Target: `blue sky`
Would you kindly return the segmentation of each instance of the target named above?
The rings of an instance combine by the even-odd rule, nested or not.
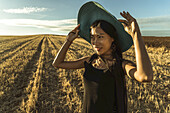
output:
[[[0,35],[21,35],[44,34],[60,34],[65,35],[77,25],[77,16],[79,8],[85,3],[90,0],[0,0]],[[117,19],[124,19],[120,15],[120,11],[129,11],[131,15],[135,17],[139,24],[143,36],[170,36],[170,10],[169,3],[170,5],[170,0],[94,0],[103,5],[104,8],[114,15]]]

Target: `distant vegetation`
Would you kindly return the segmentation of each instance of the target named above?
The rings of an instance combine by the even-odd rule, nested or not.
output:
[[[54,68],[52,65],[54,58],[64,42],[66,36],[44,35],[31,35],[29,36],[7,36],[1,36],[0,39],[0,113],[26,112],[28,113],[32,112],[43,113],[80,113],[83,102],[84,87],[82,78],[85,69],[66,69]],[[128,93],[128,113],[162,112],[160,113],[170,112],[170,103],[169,105],[170,94],[170,38],[156,37],[144,37],[145,42],[147,50],[153,66],[154,74],[154,80],[150,83],[140,83],[136,81],[132,80],[126,76],[127,87]],[[90,45],[84,40],[78,37],[72,44],[67,52],[65,60],[70,61],[78,59],[84,56],[91,56],[95,52]],[[131,60],[135,62],[135,56],[134,47],[132,46],[129,50],[123,53],[123,58]]]

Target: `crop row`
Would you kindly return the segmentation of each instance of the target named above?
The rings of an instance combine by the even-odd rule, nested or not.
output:
[[[37,66],[36,65],[36,69],[32,74],[32,78],[29,80],[29,84],[28,85],[25,89],[27,95],[22,101],[21,107],[19,108],[23,111],[21,112],[26,112],[28,113],[33,112],[37,112],[36,106],[38,102],[39,92],[41,81],[41,80],[43,76],[44,75],[45,75],[44,65],[45,55],[46,51],[45,53],[46,44],[45,44],[47,40],[45,37],[44,37],[41,44],[39,45],[39,49],[37,54],[38,56],[36,60],[33,61],[36,62]]]
[[[19,38],[14,39],[16,40],[11,40],[13,39],[6,41],[0,41],[0,46],[1,50],[0,51],[0,55],[7,54],[5,53],[10,52],[14,50],[18,47],[27,42],[37,38],[39,36],[29,36],[31,37],[23,38],[25,37]]]
[[[40,36],[30,36],[25,39],[22,38],[18,39],[15,37],[11,39],[14,43],[8,38],[3,38],[4,42],[4,46],[8,41],[10,45],[0,53],[0,64],[1,68],[0,75],[0,112],[44,112],[73,113],[71,112],[77,113],[81,112],[83,101],[84,88],[83,83],[83,73],[86,69],[67,69],[55,68],[51,65],[56,55],[63,45],[66,37],[62,36],[42,35]],[[128,99],[128,112],[169,112],[168,100],[170,87],[169,84],[169,56],[169,50],[166,46],[161,47],[151,46],[146,45],[147,50],[150,57],[154,72],[154,80],[150,83],[140,83],[126,76],[126,80]],[[94,52],[91,45],[84,41],[80,39],[76,39],[70,46],[66,54],[65,61],[73,61],[82,57],[87,56],[91,56]],[[123,58],[136,62],[135,59],[134,45],[129,50],[123,53]]]
[[[12,110],[10,111],[12,111],[17,109],[20,103],[25,96],[25,94],[23,90],[27,85],[30,78],[31,80],[32,76],[29,75],[32,73],[33,67],[31,67],[32,65],[32,61],[34,60],[37,53],[37,50],[42,40],[42,37],[40,37],[33,40],[26,46],[22,48],[22,50],[15,52],[15,54],[7,59],[5,60],[7,61],[2,62],[1,66],[0,81],[0,105],[1,103],[0,111]],[[14,107],[11,106],[16,106]]]

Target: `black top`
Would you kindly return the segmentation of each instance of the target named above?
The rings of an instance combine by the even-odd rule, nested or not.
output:
[[[103,69],[98,69],[92,66],[92,62],[95,58],[93,54],[88,64],[85,60],[84,64],[85,66],[85,71],[83,76],[84,84],[84,91],[83,106],[82,113],[116,113],[117,108],[116,101],[116,93],[115,78],[110,73],[109,75],[109,70],[105,71],[107,72],[103,72]]]

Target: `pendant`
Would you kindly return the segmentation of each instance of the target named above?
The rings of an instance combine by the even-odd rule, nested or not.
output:
[[[104,72],[105,73],[110,69],[106,69],[102,71]]]

